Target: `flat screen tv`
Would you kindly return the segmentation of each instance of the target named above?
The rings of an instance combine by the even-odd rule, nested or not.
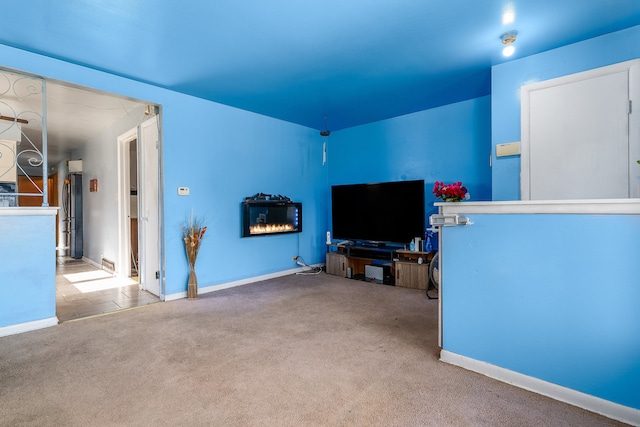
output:
[[[363,242],[406,244],[416,237],[422,237],[424,233],[424,218],[425,214],[424,197],[424,180],[413,180],[367,184],[357,184],[332,186],[332,218],[333,238],[339,240],[347,240]]]

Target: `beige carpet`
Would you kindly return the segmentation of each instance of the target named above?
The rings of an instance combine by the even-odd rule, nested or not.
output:
[[[0,338],[0,426],[462,426],[612,426],[621,424],[588,412],[437,361],[437,300],[428,300],[422,291],[371,284],[321,274],[317,276],[290,276],[203,295],[196,301],[178,300],[63,324],[56,327]]]

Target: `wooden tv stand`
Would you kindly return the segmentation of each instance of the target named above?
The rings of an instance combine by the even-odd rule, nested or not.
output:
[[[402,287],[425,290],[429,281],[429,262],[435,253],[404,250],[393,246],[371,247],[367,246],[353,245],[328,244],[326,256],[326,273],[333,275],[368,281],[373,281],[365,276],[365,265],[375,265],[390,268],[390,275],[381,283]],[[418,258],[422,258],[423,262],[419,265]]]

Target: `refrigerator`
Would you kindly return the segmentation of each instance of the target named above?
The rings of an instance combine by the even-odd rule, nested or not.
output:
[[[83,229],[82,174],[77,173],[73,173],[69,175],[70,187],[69,196],[69,209],[68,213],[70,240],[69,244],[70,248],[70,257],[77,259],[82,259],[83,255]]]

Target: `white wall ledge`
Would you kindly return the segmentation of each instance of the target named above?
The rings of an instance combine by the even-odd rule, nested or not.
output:
[[[60,208],[57,207],[0,207],[0,216],[49,216],[47,215],[55,216]]]
[[[640,197],[631,199],[604,199],[582,200],[545,200],[501,201],[479,202],[438,202],[434,204],[442,213],[461,214],[615,214],[627,214],[640,215]]]

